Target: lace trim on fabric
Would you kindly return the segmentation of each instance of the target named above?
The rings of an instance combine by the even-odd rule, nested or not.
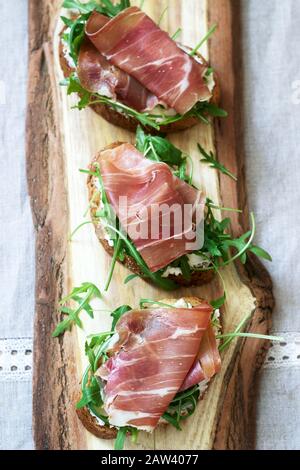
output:
[[[32,376],[32,349],[33,343],[32,338],[15,338],[13,339],[0,339],[0,382],[11,381],[30,381]]]
[[[300,368],[300,332],[292,332],[286,333],[282,332],[278,332],[273,335],[284,338],[284,342],[280,343],[276,342],[272,343],[267,355],[266,360],[263,367],[264,369],[287,368]]]

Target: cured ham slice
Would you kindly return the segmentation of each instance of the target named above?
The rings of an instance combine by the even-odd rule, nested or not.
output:
[[[185,380],[181,387],[180,392],[188,389],[203,381],[208,381],[216,374],[220,371],[221,365],[221,360],[218,348],[215,334],[212,326],[209,326],[207,330],[204,334],[201,342],[200,349],[198,356],[192,367],[187,375]]]
[[[151,271],[155,272],[165,267],[188,252],[190,244],[196,240],[195,217],[199,223],[204,217],[204,201],[201,192],[174,176],[168,164],[154,162],[145,158],[132,144],[122,144],[115,148],[103,151],[101,155],[100,166],[103,183],[108,199],[119,219],[122,227],[130,237]]]
[[[129,7],[103,25],[98,23],[97,18],[98,12],[93,12],[86,26],[86,34],[100,52],[112,63],[136,79],[163,102],[181,114],[187,113],[197,102],[210,100],[211,94],[203,78],[205,71],[207,67],[195,60],[185,52],[143,12],[138,7]]]
[[[135,109],[140,112],[152,110],[158,103],[158,99],[134,78],[129,75],[125,72],[114,66],[102,55],[87,38],[82,44],[79,55],[77,72],[81,85],[87,90],[116,100],[117,99],[126,105]]]
[[[111,64],[97,49],[86,36],[81,46],[79,54],[77,72],[81,85],[87,90],[116,100],[116,99],[140,112],[152,110],[158,103],[158,99],[133,77]],[[93,17],[95,27],[100,28],[104,26],[109,20],[106,16],[96,13]]]
[[[212,310],[210,304],[204,303],[192,309],[162,308],[131,311],[125,314],[116,325],[118,340],[109,354],[113,354],[107,362],[98,370],[97,375],[105,382],[104,391],[104,407],[109,417],[110,425],[121,426],[128,425],[151,431],[157,426],[159,420],[178,391],[198,354],[201,341],[210,321]]]

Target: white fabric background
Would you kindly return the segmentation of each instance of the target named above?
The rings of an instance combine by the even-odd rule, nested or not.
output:
[[[273,255],[273,265],[267,265],[273,277],[277,304],[274,314],[274,332],[290,332],[288,348],[293,349],[295,333],[300,332],[300,302],[299,297],[300,265],[297,254],[300,220],[299,204],[300,200],[299,150],[300,143],[300,91],[292,89],[300,84],[300,61],[299,56],[300,40],[300,0],[243,0],[243,33],[245,76],[245,136],[247,160],[247,179],[250,205],[256,216],[258,224],[257,242],[268,249]],[[34,310],[34,233],[26,188],[24,143],[27,67],[27,0],[0,0],[1,27],[0,32],[0,130],[1,134],[0,197],[0,296],[1,302],[0,325],[0,449],[29,449],[33,447],[31,432],[31,377],[28,369]],[[297,364],[300,343],[295,342],[293,363],[287,359],[275,364],[270,361],[262,371],[258,399],[257,422],[257,449],[300,449],[300,360]],[[4,351],[5,339],[24,338],[16,347],[15,356],[21,365],[18,371],[3,373],[9,357]],[[22,369],[26,350],[26,374]],[[12,11],[15,19],[12,25]]]

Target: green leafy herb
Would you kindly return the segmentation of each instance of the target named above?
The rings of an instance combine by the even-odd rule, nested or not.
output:
[[[127,276],[124,281],[124,284],[126,284],[130,282],[132,280],[139,277],[137,274],[132,274],[128,276]]]
[[[131,440],[133,444],[136,444],[137,442],[139,432],[140,431],[136,428],[131,427]]]
[[[111,313],[111,317],[113,318],[112,325],[112,330],[115,330],[116,325],[119,320],[124,314],[132,309],[131,307],[127,305],[123,305],[115,310]]]
[[[117,437],[115,441],[114,450],[123,450],[126,438],[127,435],[130,434],[133,443],[136,443],[138,435],[138,429],[129,426],[118,428],[118,432]]]
[[[188,260],[187,256],[182,256],[180,259],[180,266],[182,273],[184,279],[189,282],[191,279],[191,269]]]
[[[178,393],[170,404],[167,410],[162,417],[168,422],[172,425],[178,430],[181,430],[180,423],[181,421],[186,419],[194,413],[200,394],[199,386],[198,385],[183,392]]]
[[[65,38],[67,41],[69,48],[69,53],[74,62],[75,65],[77,65],[80,48],[84,39],[85,35],[85,26],[88,15],[84,15],[77,18],[70,27],[70,31]]]
[[[171,36],[171,40],[172,39],[175,41],[181,33],[182,31],[182,29],[180,28],[178,28],[175,33]]]
[[[78,10],[81,14],[86,14],[90,13],[95,10],[99,11],[98,10],[99,6],[100,8],[100,2],[91,0],[91,1],[84,3],[83,3],[79,0],[64,0],[63,4],[63,8],[70,9]]]
[[[61,15],[61,19],[66,26],[71,28],[73,25],[74,21],[72,19],[62,16]]]
[[[145,305],[149,305],[148,304],[152,305],[156,305],[164,307],[173,308],[175,307],[171,305],[163,302],[151,300],[149,299],[141,299],[139,303],[141,309],[146,308]]]
[[[226,111],[211,103],[207,102],[198,102],[192,109],[188,114],[190,116],[195,117],[209,126],[210,122],[207,116],[218,117],[227,117],[227,114],[228,115]]]
[[[114,270],[117,260],[120,259],[121,254],[123,250],[124,245],[123,241],[119,236],[118,239],[116,243],[114,243],[114,251],[113,255],[110,269],[106,283],[104,290],[104,291],[108,291],[113,275]]]
[[[68,239],[70,241],[74,240],[73,239],[73,238],[78,231],[84,226],[92,223],[92,221],[86,221],[77,226],[74,230],[70,235]]]
[[[207,33],[196,46],[190,53],[189,55],[194,56],[200,48],[212,35],[216,30],[217,28],[217,24],[214,24],[209,30]]]
[[[208,67],[205,73],[205,76],[208,77],[214,73],[214,69],[212,67]]]
[[[221,297],[217,299],[210,302],[210,305],[216,310],[220,308],[225,304],[226,298],[226,293],[223,293],[225,294]]]
[[[246,315],[241,321],[238,325],[234,331],[234,333],[239,333],[248,322],[250,319],[251,315]],[[231,337],[225,340],[219,347],[219,351],[221,352],[227,348],[232,341],[233,341],[234,337],[232,334]]]
[[[209,164],[210,167],[218,170],[231,178],[235,181],[237,181],[237,177],[230,172],[225,166],[218,162],[213,152],[207,153],[202,146],[198,143],[198,148],[203,157],[200,161],[203,163]]]
[[[165,138],[146,134],[144,130],[138,125],[136,136],[136,148],[147,158],[159,162],[167,163],[173,170],[174,175],[185,181],[189,184],[192,184],[193,172],[193,162],[190,156],[185,154],[179,149],[173,145],[170,141]],[[190,162],[191,170],[189,176],[187,173],[187,167],[188,161]]]
[[[84,310],[93,319],[93,311],[90,305],[91,300],[96,297],[101,298],[101,294],[98,288],[94,284],[90,283],[83,283],[80,287],[74,288],[70,295],[61,300],[60,305],[60,311],[68,317],[58,324],[55,330],[51,336],[56,337],[62,334],[67,330],[70,330],[74,324],[75,324],[82,329],[82,323],[78,315]],[[73,309],[66,306],[67,301],[68,302],[72,300],[78,305]]]
[[[141,269],[145,278],[149,278],[157,285],[163,289],[167,290],[167,291],[176,289],[178,287],[176,283],[168,279],[162,277],[160,272],[153,273],[149,268],[135,247],[131,240],[127,238],[124,234],[114,227],[109,225],[106,226],[117,234],[125,243],[126,249],[129,255],[134,259]]]
[[[99,407],[103,404],[101,399],[100,388],[98,381],[95,376],[92,376],[89,382],[82,391],[82,396],[79,402],[77,403],[76,408],[79,409],[83,408],[88,405],[91,404],[95,405],[95,406]]]
[[[268,261],[272,262],[272,258],[270,254],[263,249],[257,246],[253,245],[254,246],[251,246],[249,250],[257,256]]]
[[[142,153],[149,159],[166,163],[172,166],[181,166],[183,158],[183,153],[168,140],[162,137],[154,136],[145,133],[145,131],[138,125],[136,136],[136,148]]]
[[[215,104],[213,103],[207,102],[202,104],[205,112],[211,116],[214,117],[226,118],[228,115],[227,111],[226,111],[219,107]]]
[[[117,450],[123,450],[127,433],[128,433],[128,427],[120,427],[118,431],[116,440],[115,441],[114,449]]]
[[[74,93],[78,94],[80,98],[79,102],[77,103],[76,107],[81,110],[85,108],[91,101],[92,97],[92,93],[91,93],[82,87],[78,78],[75,74],[76,73],[72,73],[68,78],[64,79],[61,83],[62,86],[67,86],[67,94],[70,95]]]
[[[86,3],[82,3],[81,1],[77,0],[65,0],[63,3],[63,7],[69,9],[74,9],[78,10],[82,14],[87,14],[91,13],[95,10],[100,13],[106,16],[113,17],[120,13],[122,11],[130,6],[130,0],[121,0],[119,3],[115,4],[110,0],[91,0]]]
[[[96,11],[108,17],[113,17],[120,13],[121,11],[130,6],[130,0],[121,0],[119,4],[115,4],[110,0],[94,0],[84,3],[78,0],[65,0],[63,3],[63,7],[67,9],[76,9],[80,15],[73,18],[68,18],[64,16],[60,17],[68,29],[63,36],[64,41],[68,43],[69,53],[74,62],[77,66],[80,48],[85,36],[85,26],[92,12]],[[82,102],[80,106],[83,106]]]
[[[204,243],[202,248],[194,253],[203,256],[209,255],[208,259],[211,259],[212,267],[205,269],[206,270],[215,269],[217,272],[219,268],[226,266],[239,258],[243,264],[247,259],[247,253],[254,250],[255,254],[260,255],[265,259],[271,260],[271,256],[264,250],[252,244],[256,229],[255,219],[253,213],[251,216],[252,227],[250,231],[235,239],[231,235],[228,230],[230,223],[230,219],[226,218],[220,221],[215,218],[213,212],[214,203],[209,199],[206,200],[206,214],[204,224]],[[231,248],[236,250],[235,254],[231,257]]]
[[[222,211],[234,212],[238,213],[242,213],[243,211],[238,209],[222,207],[214,204],[213,202],[208,202],[207,200],[207,205],[211,206],[210,207],[210,208],[215,209]]]
[[[169,8],[168,5],[162,12],[160,16],[157,24],[160,25],[163,19]]]
[[[225,339],[225,340],[219,347],[219,351],[221,352],[225,350],[231,343],[235,338],[240,337],[250,338],[257,339],[264,339],[272,341],[283,341],[283,339],[279,337],[264,335],[257,334],[253,333],[243,333],[242,331],[243,329],[249,321],[251,317],[251,315],[246,315],[241,321],[233,332],[226,334],[219,335],[218,334],[217,339]]]
[[[228,338],[233,339],[237,337],[246,338],[260,339],[264,339],[272,341],[276,341],[280,342],[284,341],[284,338],[276,336],[266,335],[254,333],[247,333],[235,332],[233,333],[224,334],[218,335],[216,337],[217,339],[221,339]]]

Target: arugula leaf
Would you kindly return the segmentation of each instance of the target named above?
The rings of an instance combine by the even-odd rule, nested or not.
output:
[[[217,160],[213,152],[207,153],[202,146],[199,143],[197,144],[199,152],[201,153],[203,157],[200,161],[203,163],[209,164],[210,167],[218,170],[231,178],[235,181],[237,181],[237,177],[232,173],[223,165],[219,162]]]
[[[171,36],[171,40],[172,38],[175,42],[176,40],[181,33],[182,32],[182,28],[178,28],[175,33]]]
[[[257,246],[253,245],[249,250],[257,256],[268,261],[272,262],[272,258],[270,254],[268,252],[261,248]]]
[[[245,327],[249,320],[250,320],[251,316],[247,314],[241,321],[233,332],[226,334],[219,335],[218,334],[217,339],[225,339],[225,340],[219,347],[219,351],[221,352],[225,350],[226,350],[233,340],[238,337],[244,337],[260,339],[266,339],[272,341],[281,341],[284,339],[283,338],[257,334],[253,333],[242,333],[243,328]]]
[[[63,7],[67,9],[76,9],[81,14],[73,19],[62,16],[61,18],[64,23],[71,31],[64,33],[63,39],[68,43],[69,53],[75,64],[77,66],[80,48],[85,36],[85,26],[92,12],[95,11],[109,17],[113,17],[120,13],[121,11],[130,6],[130,0],[121,0],[119,4],[115,4],[110,0],[92,0],[86,3],[83,3],[78,0],[64,0]]]
[[[157,24],[159,27],[163,19],[169,8],[167,5],[164,10],[162,12],[158,20]]]
[[[190,56],[194,56],[200,48],[212,35],[216,30],[217,28],[217,24],[214,24],[208,31],[207,33],[196,46],[189,54]]]
[[[132,427],[131,430],[131,442],[134,444],[138,443],[137,442],[139,431],[137,428]]]
[[[79,409],[83,408],[88,405],[92,404],[98,407],[102,406],[103,404],[101,397],[99,382],[98,381],[94,375],[92,375],[89,382],[84,388],[82,391],[82,396],[79,402],[77,403],[76,408]]]
[[[120,427],[118,431],[117,437],[115,441],[114,450],[123,450],[127,433],[128,433],[129,428],[127,427]]]
[[[208,197],[206,203],[206,210],[204,234],[204,243],[202,249],[194,253],[204,256],[207,252],[211,257],[213,266],[207,269],[218,269],[231,263],[238,259],[240,259],[242,263],[245,263],[247,259],[247,252],[251,251],[257,255],[267,260],[272,260],[271,256],[263,249],[252,244],[256,229],[254,215],[251,213],[252,229],[234,240],[228,230],[230,223],[230,219],[226,218],[220,221],[215,218],[212,209],[216,207]],[[231,257],[230,249],[232,248],[236,249],[236,254]]]
[[[70,9],[78,10],[80,13],[85,14],[90,13],[95,10],[99,9],[99,2],[95,1],[92,0],[86,3],[83,3],[79,0],[64,0],[63,4],[63,8]]]
[[[173,400],[170,404],[167,410],[162,417],[168,422],[174,426],[177,430],[181,430],[180,422],[193,414],[196,408],[197,402],[199,398],[200,394],[199,386],[197,385],[183,392],[177,393]]]
[[[226,111],[219,107],[215,104],[210,102],[206,102],[204,108],[207,113],[213,117],[217,117],[226,118],[228,115],[227,111]]]
[[[162,137],[157,136],[147,135],[142,128],[138,126],[136,137],[136,148],[142,153],[149,159],[166,163],[173,166],[178,166],[182,164],[183,157],[183,153],[168,140]]]
[[[81,328],[82,328],[82,324],[79,318],[79,314],[84,310],[93,319],[93,311],[89,303],[92,299],[96,297],[101,298],[101,294],[98,288],[94,284],[90,283],[83,283],[80,287],[74,288],[72,292],[60,302],[61,305],[64,304],[70,300],[72,300],[78,304],[75,309],[70,308],[64,305],[59,308],[62,313],[68,316],[68,317],[58,324],[55,330],[52,335],[53,337],[57,337],[64,333],[66,330],[70,330],[74,324]],[[85,294],[84,296],[81,294]]]
[[[251,333],[233,332],[235,333],[221,334],[216,336],[217,339],[221,339],[228,338],[233,339],[238,337],[245,338],[261,339],[265,339],[271,341],[276,341],[280,342],[285,341],[283,337],[274,336],[270,335],[266,335],[255,333]]]
[[[132,280],[139,277],[137,274],[132,274],[128,276],[127,276],[124,281],[124,284],[126,284],[130,282]]]
[[[67,88],[67,95],[72,95],[70,94],[77,93],[80,97],[80,99],[76,107],[81,110],[85,108],[88,105],[92,98],[92,93],[91,93],[82,87],[78,78],[75,74],[76,73],[72,73],[69,77],[65,79],[61,82],[60,83],[61,86],[66,86]]]
[[[180,259],[180,266],[182,273],[183,277],[186,281],[190,281],[191,279],[191,269],[188,260],[187,256],[182,256]]]
[[[86,14],[78,17],[74,19],[67,18],[63,16],[61,18],[64,23],[69,29],[65,32],[63,37],[64,41],[68,43],[69,54],[73,60],[75,65],[77,65],[79,52],[85,35],[85,26],[86,22],[90,15],[91,14]]]
[[[71,28],[73,25],[74,21],[72,19],[62,16],[60,17],[63,22],[66,26]]]
[[[179,431],[181,431],[182,430],[178,422],[177,414],[175,412],[174,414],[175,416],[167,412],[165,412],[162,416],[162,418],[174,427]]]
[[[111,328],[113,332],[114,331],[117,323],[122,316],[127,312],[132,310],[132,308],[131,307],[127,305],[123,305],[115,310],[111,313],[111,316],[113,319]]]
[[[130,256],[134,259],[141,269],[143,273],[143,277],[151,279],[154,283],[163,289],[169,291],[176,289],[178,286],[176,283],[166,278],[163,278],[160,271],[154,273],[150,270],[145,262],[134,245],[131,240],[124,236],[124,234],[114,227],[106,224],[106,227],[114,231],[125,242],[126,250]]]
[[[225,294],[221,297],[215,300],[212,300],[210,303],[211,306],[216,310],[222,307],[224,304],[226,300],[226,293],[223,293]]]
[[[63,7],[69,9],[77,9],[80,13],[85,14],[91,13],[95,10],[100,13],[110,17],[114,17],[119,13],[126,8],[130,7],[130,0],[121,0],[119,4],[115,4],[110,0],[91,0],[86,3],[82,3],[81,1],[77,0],[64,0]]]
[[[186,116],[193,116],[204,122],[206,124],[210,124],[210,122],[207,118],[207,115],[214,117],[222,117],[224,118],[228,116],[228,113],[224,110],[220,108],[216,105],[212,103],[208,102],[198,102]]]
[[[174,306],[167,304],[163,302],[150,300],[151,299],[141,299],[139,303],[140,308],[142,309],[146,308],[145,305],[149,304],[163,306],[163,307],[174,308]]]
[[[146,147],[147,141],[147,137],[148,137],[146,133],[142,128],[140,125],[137,127],[136,134],[136,140],[135,145],[138,151],[139,150],[143,154]]]
[[[136,136],[136,148],[147,158],[159,162],[163,162],[169,165],[173,170],[174,175],[191,185],[192,185],[193,171],[193,161],[189,155],[184,155],[182,151],[176,147],[167,139],[163,137],[154,136],[146,134],[144,130],[138,125]],[[190,162],[191,170],[189,175],[187,175],[187,165],[188,159]]]
[[[114,270],[117,260],[120,259],[124,246],[123,240],[119,237],[116,243],[114,241],[114,251],[112,259],[111,265],[106,283],[104,290],[106,292],[108,291],[113,275]]]
[[[68,239],[68,241],[72,241],[73,238],[76,233],[84,226],[92,223],[92,221],[86,221],[77,226],[74,230],[70,235]]]

